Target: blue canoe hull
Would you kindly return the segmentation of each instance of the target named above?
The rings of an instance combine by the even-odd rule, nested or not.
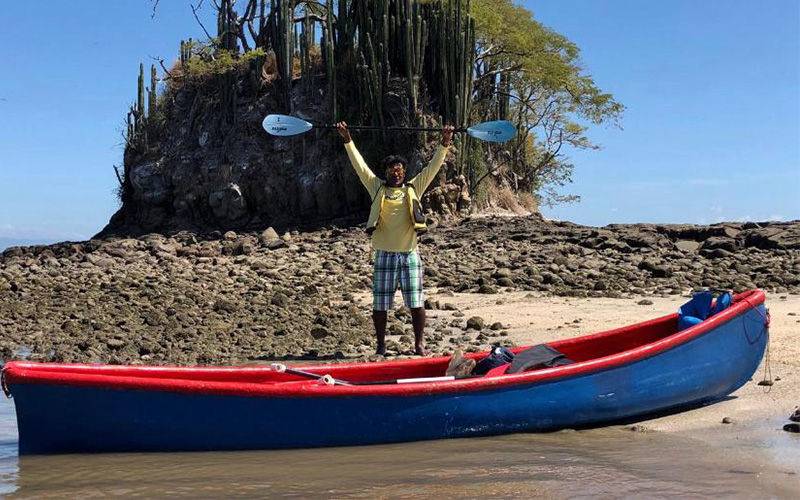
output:
[[[749,380],[759,365],[768,342],[766,312],[763,303],[718,325],[698,337],[650,357],[572,377],[468,392],[350,397],[258,397],[238,395],[198,394],[19,382],[11,386],[17,412],[21,454],[75,452],[226,450],[265,449],[358,445],[523,432],[532,432],[599,425],[713,402],[735,391]]]

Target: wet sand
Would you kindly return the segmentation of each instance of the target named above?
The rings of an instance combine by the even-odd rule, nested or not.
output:
[[[596,429],[539,434],[519,434],[481,438],[457,439],[362,447],[248,452],[91,454],[17,457],[12,447],[16,435],[0,435],[0,496],[10,499],[112,497],[139,498],[185,497],[190,498],[279,497],[310,498],[468,498],[485,497],[516,498],[653,498],[676,497],[703,498],[794,498],[800,484],[795,470],[761,463],[757,454],[742,456],[720,453],[718,448],[680,434],[656,432],[631,432],[622,425]],[[0,400],[0,422],[13,422],[11,402]]]

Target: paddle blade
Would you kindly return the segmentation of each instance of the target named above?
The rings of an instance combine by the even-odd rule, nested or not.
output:
[[[291,136],[301,134],[311,130],[312,124],[300,119],[294,117],[282,115],[268,115],[262,122],[263,127],[269,135],[280,136]]]
[[[516,133],[516,129],[512,123],[507,121],[492,121],[478,124],[468,128],[466,133],[478,139],[491,142],[505,142],[512,138]]]

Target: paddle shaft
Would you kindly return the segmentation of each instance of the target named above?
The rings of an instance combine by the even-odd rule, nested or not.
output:
[[[301,376],[318,380],[323,378],[325,376],[301,370],[286,367],[284,371],[290,374]],[[333,378],[332,379],[335,383],[341,385],[351,385],[351,383],[337,379]]]
[[[418,132],[422,131],[431,132],[440,132],[444,130],[442,127],[390,127],[372,126],[356,125],[352,126],[348,125],[347,130],[385,131],[397,131]],[[315,125],[311,128],[320,129],[337,129],[336,125]],[[455,128],[452,132],[466,132],[467,128]]]
[[[335,384],[342,385],[387,385],[413,383],[418,383],[442,381],[449,381],[470,378],[479,378],[483,375],[468,375],[461,377],[448,376],[415,378],[405,379],[400,379],[377,381],[372,381],[350,382],[337,379],[331,377]],[[282,370],[286,373],[319,380],[325,376],[314,373],[283,366]]]
[[[397,384],[420,383],[446,381],[450,381],[477,378],[482,378],[484,375],[467,375],[458,377],[452,376],[428,377],[405,379],[400,379],[377,381],[352,382],[351,385],[393,385]]]

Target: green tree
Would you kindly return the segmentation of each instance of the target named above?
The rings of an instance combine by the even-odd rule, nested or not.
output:
[[[470,176],[473,187],[490,173],[507,177],[511,185],[537,195],[541,203],[550,204],[573,201],[579,197],[560,194],[558,189],[570,182],[574,166],[567,155],[569,147],[579,149],[600,149],[585,136],[586,124],[618,123],[624,108],[611,94],[602,92],[581,65],[579,48],[565,37],[536,21],[530,11],[507,0],[472,0],[471,12],[476,21],[476,51],[473,115],[473,121],[492,119],[507,119],[517,123],[520,134],[502,149],[485,144],[482,154],[489,159],[488,171],[472,171]]]

